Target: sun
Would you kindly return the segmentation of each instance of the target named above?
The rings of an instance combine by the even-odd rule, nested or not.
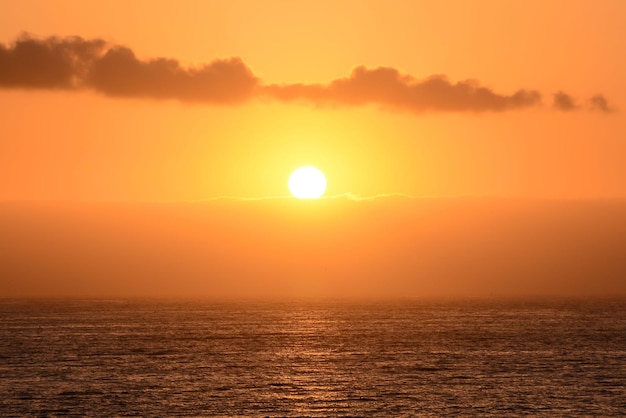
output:
[[[308,166],[304,166],[295,170],[289,177],[288,186],[290,191],[294,197],[301,199],[316,199],[321,197],[325,192],[327,185],[326,178],[320,170],[314,167]]]

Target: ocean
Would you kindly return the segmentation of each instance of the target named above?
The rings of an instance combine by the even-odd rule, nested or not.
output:
[[[345,416],[626,416],[626,300],[478,300],[434,301],[418,300],[371,302],[340,301],[238,302],[119,300],[0,300],[0,416],[297,416],[308,417]]]

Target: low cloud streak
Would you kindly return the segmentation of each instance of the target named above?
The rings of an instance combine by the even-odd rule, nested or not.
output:
[[[541,102],[541,93],[531,90],[519,90],[511,95],[498,94],[472,80],[452,83],[443,75],[433,76],[424,80],[417,80],[411,76],[402,74],[394,68],[384,67],[369,69],[361,66],[354,69],[350,77],[335,80],[326,86],[297,84],[291,85],[271,85],[264,88],[264,92],[269,96],[283,101],[304,100],[319,104],[339,104],[350,105],[379,104],[417,112],[440,111],[454,111],[458,112],[469,111],[501,111],[525,108],[537,105]]]
[[[540,106],[542,97],[538,90],[520,89],[510,94],[498,93],[474,80],[450,82],[445,75],[436,75],[420,80],[390,67],[366,68],[362,66],[356,67],[348,77],[336,79],[327,84],[280,84],[263,85],[240,58],[218,60],[196,67],[183,67],[176,59],[160,58],[145,60],[139,59],[131,49],[118,45],[113,45],[101,39],[86,40],[79,37],[37,39],[24,35],[10,46],[0,45],[0,88],[90,90],[112,97],[133,97],[153,99],[170,99],[182,101],[215,104],[237,104],[256,98],[264,98],[283,102],[302,101],[321,106],[327,105],[354,106],[371,104],[393,109],[417,113],[432,112],[498,112],[530,108]],[[553,109],[564,111],[581,109],[568,93],[558,92],[554,97]],[[587,109],[607,113],[614,111],[604,96],[599,94],[588,100]]]

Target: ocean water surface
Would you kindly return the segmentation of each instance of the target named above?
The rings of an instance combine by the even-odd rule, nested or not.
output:
[[[226,303],[191,301],[0,300],[0,416],[134,415],[157,416],[507,416],[626,416],[626,301],[613,300],[467,301],[329,302],[250,302]]]

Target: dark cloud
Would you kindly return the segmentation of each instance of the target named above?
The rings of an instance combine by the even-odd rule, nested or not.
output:
[[[221,102],[225,103],[242,101],[250,97],[257,84],[257,79],[239,58],[218,60],[198,68],[185,69],[175,60],[161,58],[147,61],[142,61],[136,58],[132,50],[121,47],[116,47],[107,51],[105,55],[94,63],[88,75],[87,84],[91,87],[110,96],[133,96],[160,99],[175,99],[186,101]]]
[[[24,36],[9,47],[0,45],[0,86],[7,88],[24,88],[65,89],[88,88],[111,96],[132,97],[225,103],[240,102],[253,96],[258,80],[239,58],[220,60],[197,68],[184,68],[175,60],[162,58],[144,61],[137,59],[132,50],[124,47],[111,45],[100,39],[86,41],[77,37],[60,39],[55,37],[41,40]]]
[[[382,67],[371,70],[361,66],[355,69],[349,77],[335,80],[328,85],[305,85],[301,84],[285,85],[271,85],[264,88],[265,94],[283,101],[304,100],[319,104],[379,104],[417,112],[436,111],[500,111],[525,108],[540,104],[541,96],[538,91],[520,90],[511,95],[498,94],[472,80],[452,83],[444,76],[435,76],[422,80],[417,80],[408,75],[404,75],[394,68]]]
[[[609,113],[614,110],[609,106],[608,101],[603,95],[595,95],[589,99],[589,106],[592,111],[599,111]]]
[[[554,94],[554,99],[553,106],[556,110],[565,111],[572,111],[578,109],[579,107],[571,96],[563,92],[558,92]]]
[[[23,36],[10,47],[6,47],[0,44],[0,86],[11,88],[58,88],[67,89],[76,87],[84,76],[95,59],[102,53],[105,43],[101,40],[86,41],[78,37],[60,39],[55,37],[42,40],[38,40]]]
[[[419,80],[394,68],[384,67],[369,69],[362,66],[355,68],[349,77],[337,79],[328,84],[295,84],[262,86],[259,80],[239,58],[219,60],[197,67],[183,67],[177,60],[163,58],[140,60],[130,48],[112,45],[100,39],[86,40],[79,37],[36,39],[25,35],[9,46],[0,45],[0,88],[79,89],[91,89],[109,96],[122,97],[139,97],[157,99],[173,99],[188,102],[219,103],[224,104],[242,102],[259,96],[281,101],[306,101],[318,105],[359,105],[372,104],[415,112],[494,112],[528,108],[541,104],[541,94],[534,90],[521,89],[511,95],[497,93],[473,80],[451,82],[442,74]],[[561,110],[574,110],[578,108],[571,96],[559,91],[554,97],[554,108]],[[605,112],[612,111],[603,95],[597,95],[589,100],[589,109]]]

